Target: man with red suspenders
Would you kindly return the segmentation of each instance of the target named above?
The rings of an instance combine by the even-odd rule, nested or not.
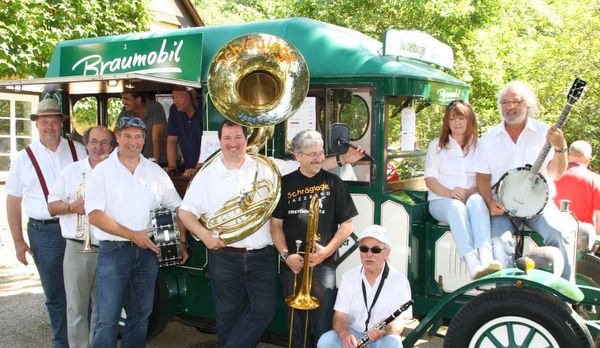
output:
[[[39,103],[38,112],[31,115],[31,120],[36,122],[36,126],[40,139],[18,153],[11,165],[8,179],[5,186],[7,217],[15,247],[17,259],[27,266],[26,252],[30,251],[37,267],[44,292],[52,329],[54,347],[68,347],[67,336],[66,305],[62,266],[65,247],[65,241],[62,237],[58,219],[50,215],[47,202],[48,188],[53,186],[62,169],[69,164],[85,157],[85,148],[80,144],[61,138],[62,122],[69,117],[60,111],[57,99],[45,99]],[[25,213],[29,218],[27,225],[27,232],[30,245],[24,239],[22,227],[22,212],[21,203],[23,203]]]

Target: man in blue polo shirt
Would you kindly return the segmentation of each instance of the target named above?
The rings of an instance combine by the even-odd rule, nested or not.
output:
[[[167,156],[168,166],[164,169],[169,171],[177,168],[177,144],[179,144],[183,159],[183,176],[190,177],[196,170],[199,160],[202,132],[202,128],[201,109],[193,95],[193,91],[188,91],[183,88],[177,87],[172,92],[173,100],[173,104],[170,109],[169,117],[167,127]]]

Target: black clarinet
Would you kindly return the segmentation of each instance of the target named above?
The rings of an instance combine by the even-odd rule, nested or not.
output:
[[[388,317],[381,322],[376,325],[375,327],[381,330],[385,329],[385,327],[399,316],[403,312],[407,310],[407,309],[415,302],[411,299],[404,304],[397,310]],[[370,340],[368,335],[365,333],[357,343],[356,348],[361,348],[368,344]]]

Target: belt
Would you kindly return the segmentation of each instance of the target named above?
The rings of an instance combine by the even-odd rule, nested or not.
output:
[[[66,238],[67,240],[78,243],[83,245],[84,243],[84,241],[78,239],[70,238]],[[92,246],[96,247],[100,247],[98,245],[94,244],[92,244]]]
[[[271,247],[271,245],[268,245],[268,246],[258,249],[239,248],[231,247],[224,247],[218,250],[221,250],[226,252],[241,253],[255,253],[263,251],[267,248]]]
[[[34,222],[39,223],[44,225],[57,224],[59,223],[59,219],[57,218],[49,219],[45,220],[41,220],[35,219],[30,217],[29,219]]]

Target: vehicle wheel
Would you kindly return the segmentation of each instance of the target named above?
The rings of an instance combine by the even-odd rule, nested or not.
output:
[[[582,319],[567,304],[555,297],[536,289],[526,288],[501,287],[486,292],[476,297],[465,305],[453,318],[448,329],[444,343],[444,347],[467,347],[471,348],[500,347],[590,347],[592,343],[592,338]]]
[[[594,255],[588,254],[582,254],[582,257],[577,261],[576,268],[576,281],[578,285],[585,285],[600,288],[600,258]],[[600,320],[600,309],[593,305],[579,304],[575,307],[577,312],[584,320]]]
[[[168,289],[166,284],[159,275],[156,283],[155,290],[153,309],[148,321],[148,329],[147,338],[150,339],[159,335],[166,327],[168,323]],[[121,339],[127,315],[125,304],[121,311],[121,316],[119,323],[118,337]]]

